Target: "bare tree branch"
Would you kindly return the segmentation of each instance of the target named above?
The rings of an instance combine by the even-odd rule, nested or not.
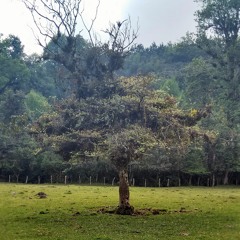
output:
[[[32,14],[32,17],[38,33],[34,33],[40,46],[44,47],[44,58],[53,60],[64,66],[69,72],[72,78],[72,82],[79,87],[73,89],[77,91],[79,96],[87,96],[84,90],[91,82],[100,89],[99,81],[105,81],[103,86],[109,85],[108,94],[117,87],[109,83],[109,80],[114,78],[114,72],[122,67],[126,56],[138,35],[138,24],[136,31],[132,26],[130,18],[118,22],[114,24],[110,24],[109,28],[102,32],[108,33],[109,39],[107,42],[98,41],[97,36],[94,32],[93,26],[96,21],[101,0],[98,0],[95,10],[95,14],[88,25],[83,16],[84,8],[82,10],[80,5],[83,0],[21,0]],[[87,32],[89,40],[87,42],[80,34],[76,33],[78,23],[82,23],[82,26]]]
[[[88,33],[89,38],[92,45],[94,46],[96,44],[93,40],[93,36],[92,29],[93,31],[93,26],[97,18],[99,8],[100,4],[100,0],[98,0],[98,5],[97,3],[95,14],[92,20],[91,21],[90,27],[87,27],[87,25],[83,17],[84,8],[80,14],[79,14],[83,24],[85,28]],[[95,38],[96,40],[96,37]]]
[[[68,37],[73,37],[75,36],[79,13],[80,8],[81,0],[64,0],[66,1],[58,0],[51,0],[47,1],[43,0],[22,0],[26,7],[31,13],[34,23],[40,35],[37,39],[41,46],[44,46],[46,42],[61,34],[65,35]],[[40,36],[44,37],[44,43],[41,41]]]
[[[93,31],[93,27],[95,22],[97,18],[98,13],[100,4],[100,0],[98,1],[93,19],[91,21],[90,26],[87,26],[86,22],[83,16],[84,9],[80,12],[80,5],[82,0],[37,0],[22,0],[28,10],[31,12],[34,23],[40,35],[37,37],[37,41],[39,42],[42,47],[46,47],[46,43],[51,40],[56,39],[56,36],[64,35],[68,38],[72,38],[75,37],[77,24],[80,20],[88,34],[89,40],[91,42],[92,46],[96,46],[97,38]],[[109,28],[103,31],[108,34],[109,38],[107,43],[109,47],[112,51],[116,51],[120,53],[127,50],[128,51],[130,47],[134,42],[138,35],[139,28],[137,23],[137,29],[133,29],[132,26],[130,16],[129,18],[118,22],[114,24],[110,24]],[[40,36],[41,36],[45,39],[41,40]],[[33,34],[36,36],[38,34]]]
[[[137,29],[133,29],[132,26],[130,16],[129,18],[122,21],[121,22],[119,21],[114,24],[110,23],[110,27],[107,29],[102,31],[105,33],[109,35],[109,39],[108,44],[109,45],[111,50],[114,51],[120,52],[129,51],[131,46],[134,42],[138,36],[139,27],[137,23]]]

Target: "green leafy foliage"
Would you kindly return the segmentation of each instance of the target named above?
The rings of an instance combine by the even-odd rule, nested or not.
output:
[[[25,123],[25,120],[23,116],[16,116],[8,125],[1,124],[0,129],[0,135],[2,140],[1,142],[0,149],[1,173],[3,174],[19,176],[21,174],[28,175],[30,172],[30,167],[31,163],[35,158],[35,154],[34,152],[37,147],[37,143],[30,137],[24,127]]]
[[[74,98],[68,99],[58,103],[54,108],[54,112],[49,114],[42,115],[38,121],[33,125],[31,131],[43,137],[43,139],[46,145],[51,144],[53,148],[67,160],[73,159],[74,161],[78,158],[84,161],[88,158],[99,158],[111,160],[118,169],[126,168],[130,162],[139,158],[143,157],[145,153],[150,154],[150,150],[159,147],[167,149],[178,149],[178,154],[182,154],[190,142],[190,127],[196,123],[200,117],[204,117],[206,113],[195,110],[194,112],[184,112],[177,108],[176,100],[164,92],[152,89],[154,78],[150,76],[143,77],[120,78],[118,81],[121,94],[116,94],[107,99],[101,98],[90,98],[78,100]]]
[[[20,41],[17,37],[11,35],[7,38],[3,40],[0,36],[0,94],[4,93],[6,89],[19,90],[26,90],[29,77],[29,72],[22,58],[23,58],[23,48]]]
[[[33,90],[32,90],[26,95],[24,103],[25,103],[26,108],[26,111],[28,115],[31,119],[35,119],[40,117],[43,113],[46,113],[50,111],[51,109],[51,107],[46,98],[41,95],[41,94],[36,92]]]

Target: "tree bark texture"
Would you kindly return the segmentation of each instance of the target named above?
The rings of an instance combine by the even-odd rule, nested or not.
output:
[[[134,211],[134,209],[130,204],[130,194],[129,189],[128,174],[127,170],[120,170],[119,173],[119,205],[116,211],[117,214],[126,215],[132,215]]]

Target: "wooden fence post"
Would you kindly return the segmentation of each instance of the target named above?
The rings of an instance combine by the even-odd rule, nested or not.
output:
[[[167,179],[167,187],[171,186],[170,185],[170,179]]]
[[[81,176],[79,174],[79,184],[81,184]]]
[[[98,181],[98,173],[96,176],[96,184]]]
[[[197,182],[197,185],[200,186],[200,179],[201,179],[199,175]]]
[[[112,181],[112,187],[114,185],[115,177],[114,177]]]
[[[67,183],[67,175],[65,175],[64,182],[66,186]]]

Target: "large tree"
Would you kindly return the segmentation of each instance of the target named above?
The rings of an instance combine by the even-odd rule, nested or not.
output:
[[[185,113],[178,109],[174,98],[160,91],[154,91],[151,77],[134,77],[127,79],[116,79],[114,75],[115,71],[122,67],[125,58],[137,36],[137,31],[132,30],[130,19],[111,24],[104,32],[109,36],[109,40],[104,43],[97,41],[93,36],[93,25],[97,16],[98,6],[96,8],[96,14],[89,27],[85,23],[80,5],[82,1],[76,0],[69,0],[65,1],[55,0],[44,1],[22,0],[31,12],[36,26],[43,39],[38,37],[39,42],[44,48],[44,58],[55,61],[66,69],[65,73],[71,81],[71,86],[75,91],[74,95],[68,98],[56,106],[54,112],[42,116],[32,128],[32,133],[36,133],[38,139],[43,141],[43,145],[50,145],[66,160],[76,162],[83,159],[85,161],[92,157],[109,159],[119,172],[119,207],[117,211],[122,214],[130,214],[134,211],[129,201],[128,166],[131,161],[143,158],[153,148],[175,149],[177,154],[182,154],[190,141],[191,133],[190,126],[194,125],[196,121],[208,113],[197,110]],[[79,16],[82,21],[83,26],[89,35],[89,41],[85,41],[76,31]]]
[[[239,134],[240,108],[239,102],[240,96],[240,43],[239,39],[240,27],[240,2],[237,0],[197,0],[201,5],[201,9],[196,12],[196,18],[198,25],[197,43],[208,55],[208,60],[204,64],[209,67],[205,74],[205,78],[203,75],[200,81],[204,82],[204,88],[208,84],[208,90],[205,93],[210,91],[214,101],[215,122],[213,117],[208,126],[219,132],[219,139],[214,143],[215,147],[210,149],[215,151],[214,155],[217,162],[223,161],[223,154],[217,155],[217,149],[226,149],[236,153],[236,146],[238,145]],[[238,166],[239,156],[235,154],[230,155],[224,157],[226,162],[230,164],[225,163],[225,170],[227,174],[234,163],[236,168]],[[205,81],[208,77],[209,83]],[[210,73],[210,68],[214,69]],[[218,117],[221,112],[221,118]],[[209,157],[211,154],[209,151]]]
[[[154,78],[148,76],[142,77],[121,78],[118,81],[118,93],[113,95],[107,99],[100,97],[94,97],[78,100],[74,98],[65,100],[57,104],[53,113],[44,115],[32,126],[31,132],[43,141],[43,147],[51,145],[56,152],[62,155],[65,160],[73,163],[78,164],[82,161],[89,161],[94,158],[105,159],[113,164],[119,175],[119,206],[116,213],[125,214],[133,214],[133,208],[130,204],[130,199],[128,177],[128,167],[131,162],[141,159],[145,159],[154,150],[173,152],[178,156],[183,155],[196,131],[192,131],[192,126],[200,119],[208,114],[206,110],[198,111],[196,110],[183,112],[177,106],[176,99],[161,91],[154,90],[153,85]]]

